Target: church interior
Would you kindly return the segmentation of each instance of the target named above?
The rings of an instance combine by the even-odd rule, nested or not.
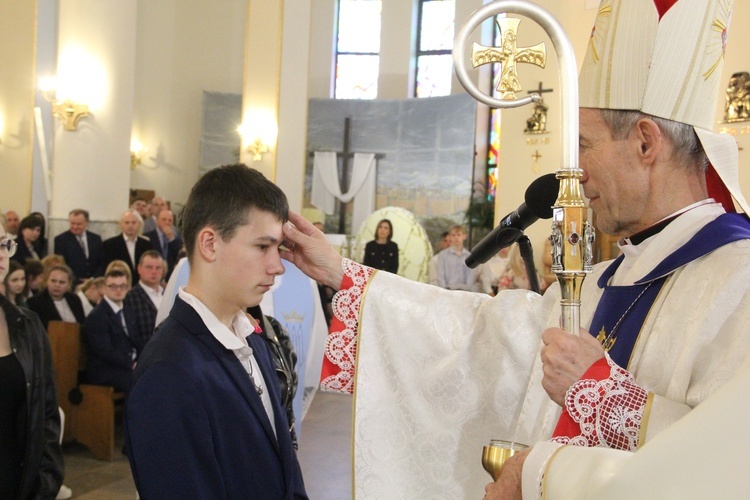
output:
[[[422,3],[449,3],[454,10],[454,32],[486,0],[231,0],[195,1],[161,0],[0,0],[0,66],[3,75],[0,93],[0,212],[41,213],[47,217],[48,240],[67,229],[70,210],[83,207],[91,213],[90,228],[105,238],[118,234],[118,220],[135,195],[165,197],[177,216],[192,186],[203,173],[222,164],[242,162],[262,172],[285,192],[291,209],[325,222],[326,232],[347,234],[348,252],[365,241],[347,208],[326,215],[310,201],[314,159],[316,151],[374,152],[378,166],[374,209],[394,207],[410,211],[427,231],[428,249],[419,255],[427,261],[441,231],[462,221],[473,199],[490,200],[493,224],[524,202],[524,191],[536,178],[563,168],[558,60],[547,33],[527,19],[519,24],[517,46],[528,48],[544,41],[547,47],[547,65],[517,64],[522,97],[537,89],[544,90],[544,122],[541,131],[530,106],[499,111],[496,125],[488,106],[473,101],[451,70],[448,93],[417,98],[417,54]],[[303,423],[299,454],[310,498],[351,498],[350,398],[319,392]],[[365,101],[336,100],[340,3],[376,3],[380,19],[376,93]],[[750,60],[743,46],[750,30],[750,2],[736,2],[724,60],[714,130],[734,135],[739,147],[740,185],[750,194],[750,119],[727,120],[728,89],[731,75],[749,70]],[[95,460],[84,447],[73,444],[66,447],[67,484],[76,498],[135,498],[135,490],[126,458],[118,455],[112,462]],[[578,61],[585,55],[599,5],[596,0],[535,0],[557,18],[568,33]],[[542,221],[527,228],[539,270],[550,226]],[[485,65],[469,73],[477,86],[491,93],[492,65]],[[604,234],[597,240],[597,260],[609,259],[617,249]],[[492,23],[486,23],[471,36],[474,42],[492,46]],[[44,88],[44,79],[55,75],[57,87]],[[497,164],[488,167],[488,157],[495,147]],[[412,277],[427,281],[419,268]],[[86,106],[87,112],[79,113],[74,106]]]

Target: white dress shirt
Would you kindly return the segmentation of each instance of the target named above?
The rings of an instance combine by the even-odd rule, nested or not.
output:
[[[232,322],[233,331],[228,328],[196,297],[185,291],[184,287],[179,288],[179,297],[194,309],[214,337],[227,349],[233,351],[245,370],[251,378],[251,383],[260,389],[260,397],[275,435],[274,414],[267,386],[251,347],[247,343],[246,337],[255,333],[255,329],[243,311],[238,311],[235,315]]]
[[[65,298],[58,300],[52,300],[63,322],[76,323],[77,321],[73,312]]]
[[[158,311],[161,305],[164,289],[160,284],[156,290],[151,287],[146,285],[140,280],[137,286],[139,286],[144,289],[147,295],[154,305]]]
[[[138,264],[135,260],[135,252],[136,246],[137,236],[131,239],[129,239],[123,232],[123,237],[125,241],[128,253],[132,264],[135,268]]]

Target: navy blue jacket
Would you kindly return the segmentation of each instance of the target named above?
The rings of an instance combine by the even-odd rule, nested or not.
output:
[[[261,401],[246,372],[233,352],[223,347],[212,335],[194,309],[177,297],[169,316],[159,327],[145,348],[135,372],[124,418],[126,445],[136,486],[142,499],[202,498],[211,499],[307,499],[299,464],[291,440],[286,414],[280,403],[280,394],[268,346],[259,335],[249,335],[249,343],[255,354],[272,401],[275,422],[270,422]]]
[[[78,281],[94,276],[100,266],[101,261],[102,241],[101,237],[97,234],[89,231],[85,232],[89,257],[87,258],[76,236],[69,230],[58,235],[54,239],[54,253],[63,257],[67,265],[72,269]]]
[[[138,343],[125,332],[121,322],[107,301],[102,299],[85,319],[84,330],[87,349],[87,382],[96,385],[112,385],[119,391],[126,392],[132,379],[133,349],[138,352]],[[128,332],[136,332],[136,326],[128,311],[124,311]]]

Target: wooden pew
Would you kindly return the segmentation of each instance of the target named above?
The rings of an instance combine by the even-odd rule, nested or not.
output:
[[[64,438],[66,442],[74,440],[88,447],[94,456],[98,460],[112,461],[115,456],[115,414],[124,398],[124,393],[115,391],[113,387],[77,383],[79,371],[85,371],[85,346],[78,323],[49,322],[48,330],[56,373],[59,404],[66,413],[66,420]]]
[[[47,329],[52,353],[54,367],[56,376],[58,405],[63,409],[66,416],[63,437],[65,443],[74,440],[72,428],[73,405],[69,400],[70,391],[78,387],[78,378],[81,341],[80,336],[80,326],[76,323],[67,323],[60,321],[50,321]]]

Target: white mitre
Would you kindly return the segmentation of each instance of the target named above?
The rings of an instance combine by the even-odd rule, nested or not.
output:
[[[750,209],[739,188],[737,144],[733,137],[712,131],[733,0],[602,0],[579,77],[580,107],[634,110],[693,126],[716,172],[736,203],[747,214]],[[709,193],[717,199],[723,198],[711,190],[709,181]]]

